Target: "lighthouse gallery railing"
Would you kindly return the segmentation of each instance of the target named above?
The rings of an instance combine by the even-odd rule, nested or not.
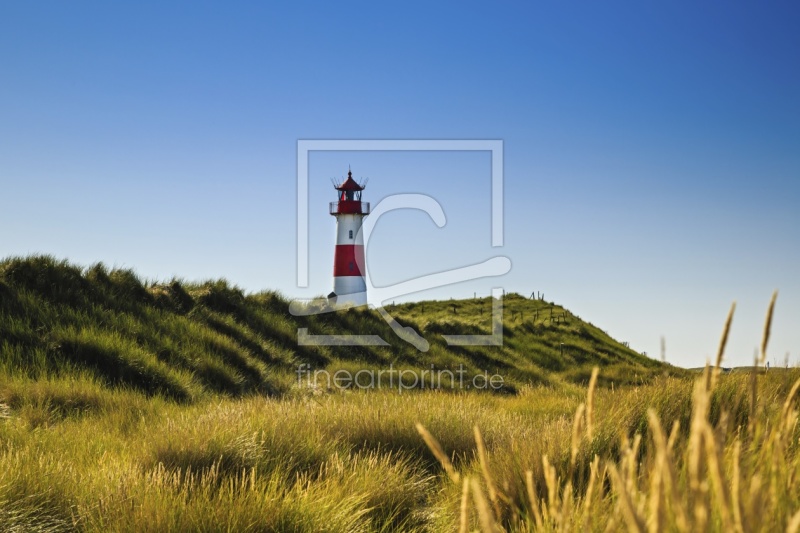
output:
[[[358,213],[366,215],[370,213],[370,202],[349,201],[336,202],[330,202],[330,215],[341,214],[356,214]]]

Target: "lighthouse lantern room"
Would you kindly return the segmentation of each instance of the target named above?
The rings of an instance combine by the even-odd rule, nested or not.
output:
[[[335,300],[337,304],[348,304],[362,305],[367,303],[366,294],[364,250],[363,240],[360,232],[363,218],[370,213],[370,203],[360,201],[365,186],[353,179],[352,172],[348,170],[348,177],[342,184],[334,185],[338,193],[338,202],[330,202],[330,214],[336,217],[337,226],[334,265],[334,283],[333,292],[329,297]]]

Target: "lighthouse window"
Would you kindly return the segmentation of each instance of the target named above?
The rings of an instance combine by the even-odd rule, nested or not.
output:
[[[353,230],[349,230],[349,238],[352,239],[353,239]]]
[[[350,271],[353,271],[354,269],[354,264],[355,263],[351,262],[350,261],[349,266]]]

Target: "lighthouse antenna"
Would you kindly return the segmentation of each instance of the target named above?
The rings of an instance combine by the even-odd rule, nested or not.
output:
[[[366,188],[366,186],[369,180],[368,176],[367,178],[364,179],[363,183],[362,183],[359,185],[363,188]]]
[[[335,178],[331,177],[330,180],[333,185],[334,188],[338,188],[340,185],[336,180],[335,182]]]

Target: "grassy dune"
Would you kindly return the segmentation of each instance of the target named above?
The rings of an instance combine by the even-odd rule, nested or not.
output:
[[[83,269],[45,257],[7,260],[0,264],[0,531],[616,531],[796,531],[800,525],[800,468],[797,393],[800,370],[722,375],[710,370],[699,377],[648,360],[607,337],[603,332],[555,305],[509,294],[505,299],[505,346],[448,349],[435,333],[489,333],[488,300],[405,304],[388,310],[431,340],[431,350],[422,354],[395,337],[380,316],[360,309],[299,319],[288,314],[286,301],[274,293],[247,295],[223,282],[154,284],[141,282],[133,273],[96,266]],[[486,370],[506,375],[508,386],[498,393],[457,390],[340,390],[296,384],[295,368],[300,363],[327,369],[466,365],[471,375]],[[392,347],[296,347],[297,326],[315,333],[377,333]]]
[[[94,411],[69,413],[54,421],[46,406],[9,409],[0,426],[0,522],[7,531],[450,531],[466,529],[525,531],[589,529],[667,530],[768,531],[784,530],[800,506],[797,413],[791,387],[800,374],[784,370],[759,379],[757,403],[751,415],[748,375],[722,376],[711,392],[684,378],[660,378],[637,388],[599,388],[593,393],[591,434],[585,406],[587,389],[577,386],[523,388],[515,396],[425,391],[402,395],[394,392],[331,394],[270,398],[262,396],[183,404],[130,391],[97,389]],[[432,451],[438,446],[453,465],[451,478]],[[429,448],[414,423],[438,441]]]
[[[663,371],[663,366],[630,350],[555,304],[509,295],[504,299],[504,347],[448,347],[440,334],[488,334],[491,330],[489,299],[452,302],[427,302],[390,307],[389,312],[405,325],[423,334],[432,343],[428,352],[422,352],[397,337],[378,312],[360,309],[302,317],[291,316],[288,302],[275,292],[248,294],[222,280],[194,284],[175,280],[168,283],[142,282],[132,270],[109,270],[100,263],[84,269],[46,256],[8,259],[0,263],[0,375],[21,383],[87,381],[114,387],[122,387],[187,403],[218,394],[235,398],[259,393],[278,397],[290,390],[297,378],[295,371],[300,363],[311,369],[383,368],[391,364],[396,368],[423,369],[433,367],[453,370],[462,364],[468,377],[484,372],[504,375],[507,392],[534,383],[586,382],[593,363],[605,366],[607,378],[622,383],[641,383]],[[297,346],[297,328],[307,328],[311,334],[379,334],[391,346]]]

